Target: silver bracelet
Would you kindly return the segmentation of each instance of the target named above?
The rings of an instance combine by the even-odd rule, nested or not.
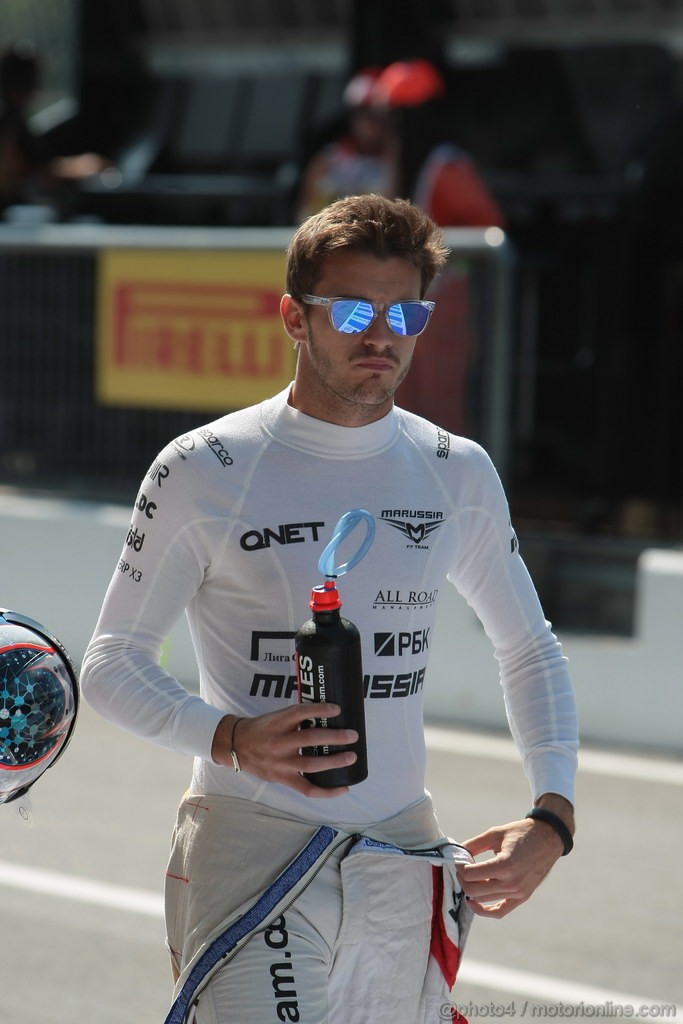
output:
[[[230,752],[235,772],[238,773],[242,770],[237,754],[234,747],[234,739],[237,725],[244,719],[240,717],[236,717],[231,731],[230,744],[231,749]]]

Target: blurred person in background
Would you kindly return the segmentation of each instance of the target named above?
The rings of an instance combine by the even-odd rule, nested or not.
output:
[[[497,202],[483,180],[472,158],[449,138],[449,107],[445,79],[434,65],[423,59],[395,62],[383,69],[365,69],[350,80],[344,94],[348,115],[348,131],[341,139],[326,146],[312,158],[303,175],[297,207],[298,219],[318,211],[331,201],[349,195],[374,193],[386,196],[408,198],[421,207],[439,226],[504,227],[504,216]]]
[[[30,122],[30,110],[40,86],[40,61],[30,41],[19,41],[6,48],[0,57],[0,211],[11,205],[58,200],[67,184],[100,172],[110,163],[100,155],[92,153],[64,156],[54,154],[46,140],[31,129]]]
[[[309,162],[303,175],[298,197],[296,215],[299,220],[319,211],[330,202],[350,195],[374,193],[392,197],[398,192],[396,140],[389,108],[374,104],[374,86],[381,69],[368,67],[355,75],[348,83],[344,91],[344,105],[346,112],[346,129],[342,137],[325,145]]]
[[[448,100],[445,79],[434,65],[423,59],[395,62],[384,69],[373,85],[373,105],[392,114],[396,143],[394,149],[397,161],[396,177],[399,194],[414,201],[441,226],[468,226],[473,227],[504,226],[504,216],[497,202],[483,180],[471,156],[450,140]]]

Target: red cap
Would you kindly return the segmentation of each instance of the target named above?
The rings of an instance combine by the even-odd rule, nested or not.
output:
[[[309,605],[314,612],[321,612],[337,610],[342,606],[342,602],[336,587],[336,582],[333,580],[326,580],[324,584],[317,586],[312,589]]]
[[[373,93],[374,102],[383,103],[391,107],[415,107],[446,93],[445,84],[440,73],[434,65],[422,58],[408,61],[397,61],[385,68],[375,83]]]

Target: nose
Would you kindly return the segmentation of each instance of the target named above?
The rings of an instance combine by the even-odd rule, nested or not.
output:
[[[387,321],[385,310],[381,310],[375,318],[373,322],[370,326],[364,333],[363,340],[365,344],[384,347],[393,345],[396,339],[396,335],[391,330]]]

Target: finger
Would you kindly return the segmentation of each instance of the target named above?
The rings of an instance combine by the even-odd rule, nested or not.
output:
[[[308,774],[312,774],[333,769],[347,767],[355,763],[357,759],[356,753],[348,751],[339,754],[319,756],[311,756],[303,755],[298,759],[297,768],[300,772],[304,772]]]
[[[291,705],[282,710],[283,717],[287,717],[291,722],[298,723],[307,719],[318,718],[333,718],[337,716],[341,713],[341,709],[339,705],[328,702],[304,702]]]
[[[306,767],[307,777],[305,777],[297,771],[284,773],[273,779],[282,783],[308,797],[325,799],[343,795],[349,792],[349,786],[342,786],[330,787],[318,785],[309,777],[314,769],[320,771],[330,767],[327,763],[323,765],[314,765],[312,769]],[[296,768],[304,770],[299,763]],[[317,761],[323,760],[328,761],[327,757],[323,759],[318,758]],[[306,760],[300,757],[300,763]]]
[[[352,729],[334,729],[313,727],[297,733],[297,741],[300,747],[353,745],[359,739],[359,735],[357,731]]]
[[[505,901],[501,900],[487,903],[470,898],[468,898],[467,904],[469,908],[475,915],[485,917],[497,917],[499,912],[502,908]]]
[[[474,900],[469,900],[468,905],[475,915],[492,919],[500,919],[504,917],[521,904],[524,900],[508,899],[504,899],[491,903],[484,903]]]
[[[503,866],[505,861],[501,855],[491,857],[485,860],[470,864],[463,864],[458,866],[458,876],[462,882],[476,882],[497,877],[498,872]]]
[[[513,884],[507,885],[496,879],[495,879],[475,885],[469,885],[463,889],[467,898],[473,901],[485,903],[489,903],[504,899],[516,899],[522,897],[522,889],[517,885]]]
[[[490,851],[499,851],[501,838],[498,829],[492,829],[471,838],[460,844],[473,856]]]

